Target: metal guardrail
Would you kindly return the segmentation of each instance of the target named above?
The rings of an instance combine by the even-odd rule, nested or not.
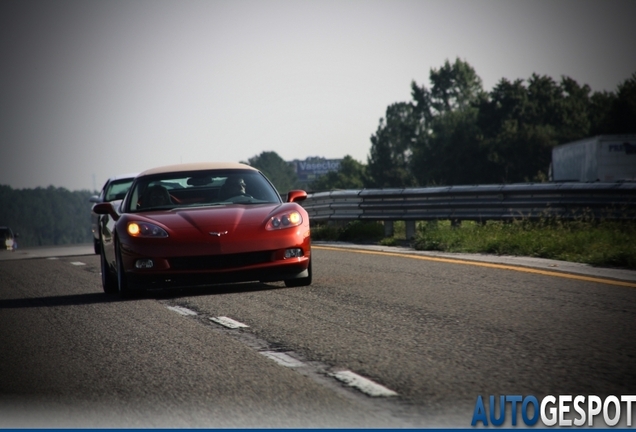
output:
[[[371,220],[386,221],[418,221],[441,220],[461,221],[466,220],[482,221],[493,220],[536,219],[551,217],[570,219],[589,217],[617,220],[636,220],[636,183],[533,183],[527,184],[457,186],[396,189],[376,189],[346,190],[312,193],[301,203],[308,212],[311,220],[316,222],[325,221]]]

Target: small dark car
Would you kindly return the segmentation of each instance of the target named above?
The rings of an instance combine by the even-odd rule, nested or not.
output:
[[[99,195],[95,195],[90,198],[89,201],[95,204],[123,199],[137,174],[126,174],[124,175],[114,176],[108,179],[101,190]],[[99,254],[101,249],[99,235],[99,220],[100,216],[93,211],[91,211],[91,227],[93,235],[94,250],[95,254]]]
[[[0,241],[2,241],[6,248],[6,250],[13,251],[17,248],[17,243],[16,239],[20,236],[16,233],[14,234],[10,227],[4,226],[0,226]]]

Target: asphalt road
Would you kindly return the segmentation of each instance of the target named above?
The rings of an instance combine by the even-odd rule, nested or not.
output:
[[[0,261],[0,427],[469,427],[477,396],[512,394],[543,396],[549,394],[615,395],[636,394],[636,285],[633,272],[567,267],[567,263],[518,263],[495,266],[476,256],[473,263],[429,255],[385,252],[376,248],[340,249],[324,245],[314,247],[314,284],[305,288],[285,288],[282,283],[225,285],[152,294],[124,301],[102,293],[98,256],[72,248],[5,253]],[[383,396],[370,396],[342,381],[350,373],[373,381],[361,390],[385,392]],[[249,327],[231,329],[214,322],[226,317]],[[560,264],[568,273],[554,273]]]

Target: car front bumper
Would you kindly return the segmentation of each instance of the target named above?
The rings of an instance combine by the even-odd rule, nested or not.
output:
[[[292,244],[275,249],[243,252],[169,256],[159,256],[152,254],[145,248],[122,248],[121,252],[128,284],[131,289],[143,289],[148,290],[187,286],[209,285],[213,284],[252,281],[272,282],[307,277],[311,252],[310,237],[305,237],[300,243]],[[301,250],[300,256],[285,257],[285,252]]]

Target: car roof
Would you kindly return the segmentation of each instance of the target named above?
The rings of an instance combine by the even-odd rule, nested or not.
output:
[[[127,174],[122,174],[110,177],[108,179],[109,182],[117,180],[129,178],[131,179],[136,177],[139,173],[131,173]]]
[[[203,162],[199,163],[189,163],[170,165],[153,168],[142,172],[139,176],[151,175],[155,174],[177,172],[197,171],[219,169],[248,169],[257,171],[257,169],[245,164],[229,162]]]

